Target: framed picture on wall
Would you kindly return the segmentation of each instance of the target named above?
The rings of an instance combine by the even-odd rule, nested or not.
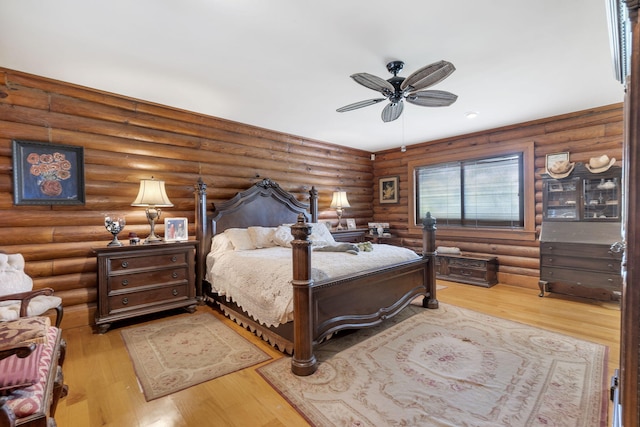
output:
[[[85,203],[84,161],[84,154],[83,147],[72,146],[41,142],[12,140],[14,205],[77,205]]]
[[[380,203],[385,204],[398,203],[399,199],[399,176],[392,176],[390,177],[384,177],[379,179],[379,185]]]
[[[187,218],[165,218],[165,241],[169,242],[174,241],[184,241],[188,240],[188,222]]]

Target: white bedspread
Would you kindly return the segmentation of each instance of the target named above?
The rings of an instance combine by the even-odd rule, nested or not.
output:
[[[207,256],[207,266],[206,279],[213,285],[213,290],[235,302],[255,319],[268,326],[275,326],[293,320],[292,259],[292,248],[273,247],[261,249],[241,251],[229,251]],[[383,266],[420,258],[413,250],[390,245],[375,244],[372,252],[360,252],[356,255],[339,252],[312,252],[312,277],[314,281],[337,277]]]

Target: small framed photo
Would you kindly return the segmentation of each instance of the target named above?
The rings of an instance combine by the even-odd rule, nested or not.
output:
[[[187,218],[165,218],[165,241],[169,242],[174,241],[184,241],[188,240],[188,222]]]
[[[356,222],[354,218],[348,218],[346,219],[347,229],[352,230],[356,229]]]
[[[13,192],[15,205],[78,205],[85,204],[84,156],[84,147],[64,145],[42,142],[12,140],[13,169]]]
[[[379,179],[380,204],[387,204],[398,203],[399,199],[399,176],[392,176],[390,177],[384,177]]]

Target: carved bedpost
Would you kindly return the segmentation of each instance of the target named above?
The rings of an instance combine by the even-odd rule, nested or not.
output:
[[[311,242],[307,239],[311,233],[311,226],[305,223],[304,214],[299,214],[297,222],[292,228],[292,234],[294,238],[292,242],[293,272],[293,282],[294,336],[294,351],[291,370],[295,375],[306,376],[314,373],[317,368],[317,361],[313,352],[313,331],[312,302],[311,255]]]
[[[205,259],[208,252],[206,238],[208,225],[206,211],[206,194],[207,186],[200,177],[194,186],[195,190],[195,201],[196,209],[195,213],[196,231],[196,238],[198,241],[196,248],[196,297],[199,302],[203,302],[203,293],[202,288],[204,277]]]
[[[423,306],[432,309],[438,308],[439,304],[436,295],[436,274],[435,270],[436,244],[436,218],[432,217],[430,212],[427,213],[423,221],[423,257],[428,258],[429,262],[427,264],[425,283],[428,283],[430,288],[429,292],[430,295],[428,301],[425,297],[423,301]]]
[[[309,192],[310,196],[309,206],[310,205],[311,218],[311,222],[313,223],[317,223],[318,221],[318,192],[314,185]]]

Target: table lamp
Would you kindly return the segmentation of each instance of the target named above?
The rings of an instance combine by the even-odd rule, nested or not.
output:
[[[160,220],[161,212],[160,207],[170,207],[174,206],[166,194],[164,181],[156,180],[152,177],[151,179],[144,179],[140,181],[139,193],[131,206],[138,206],[146,208],[146,215],[150,225],[150,235],[145,239],[145,243],[156,243],[162,241],[162,237],[157,236],[154,230],[156,221]]]
[[[330,207],[336,209],[338,217],[338,221],[337,230],[342,230],[344,229],[341,224],[341,220],[343,213],[343,207],[350,207],[350,205],[345,191],[337,191],[333,192],[333,196]]]

